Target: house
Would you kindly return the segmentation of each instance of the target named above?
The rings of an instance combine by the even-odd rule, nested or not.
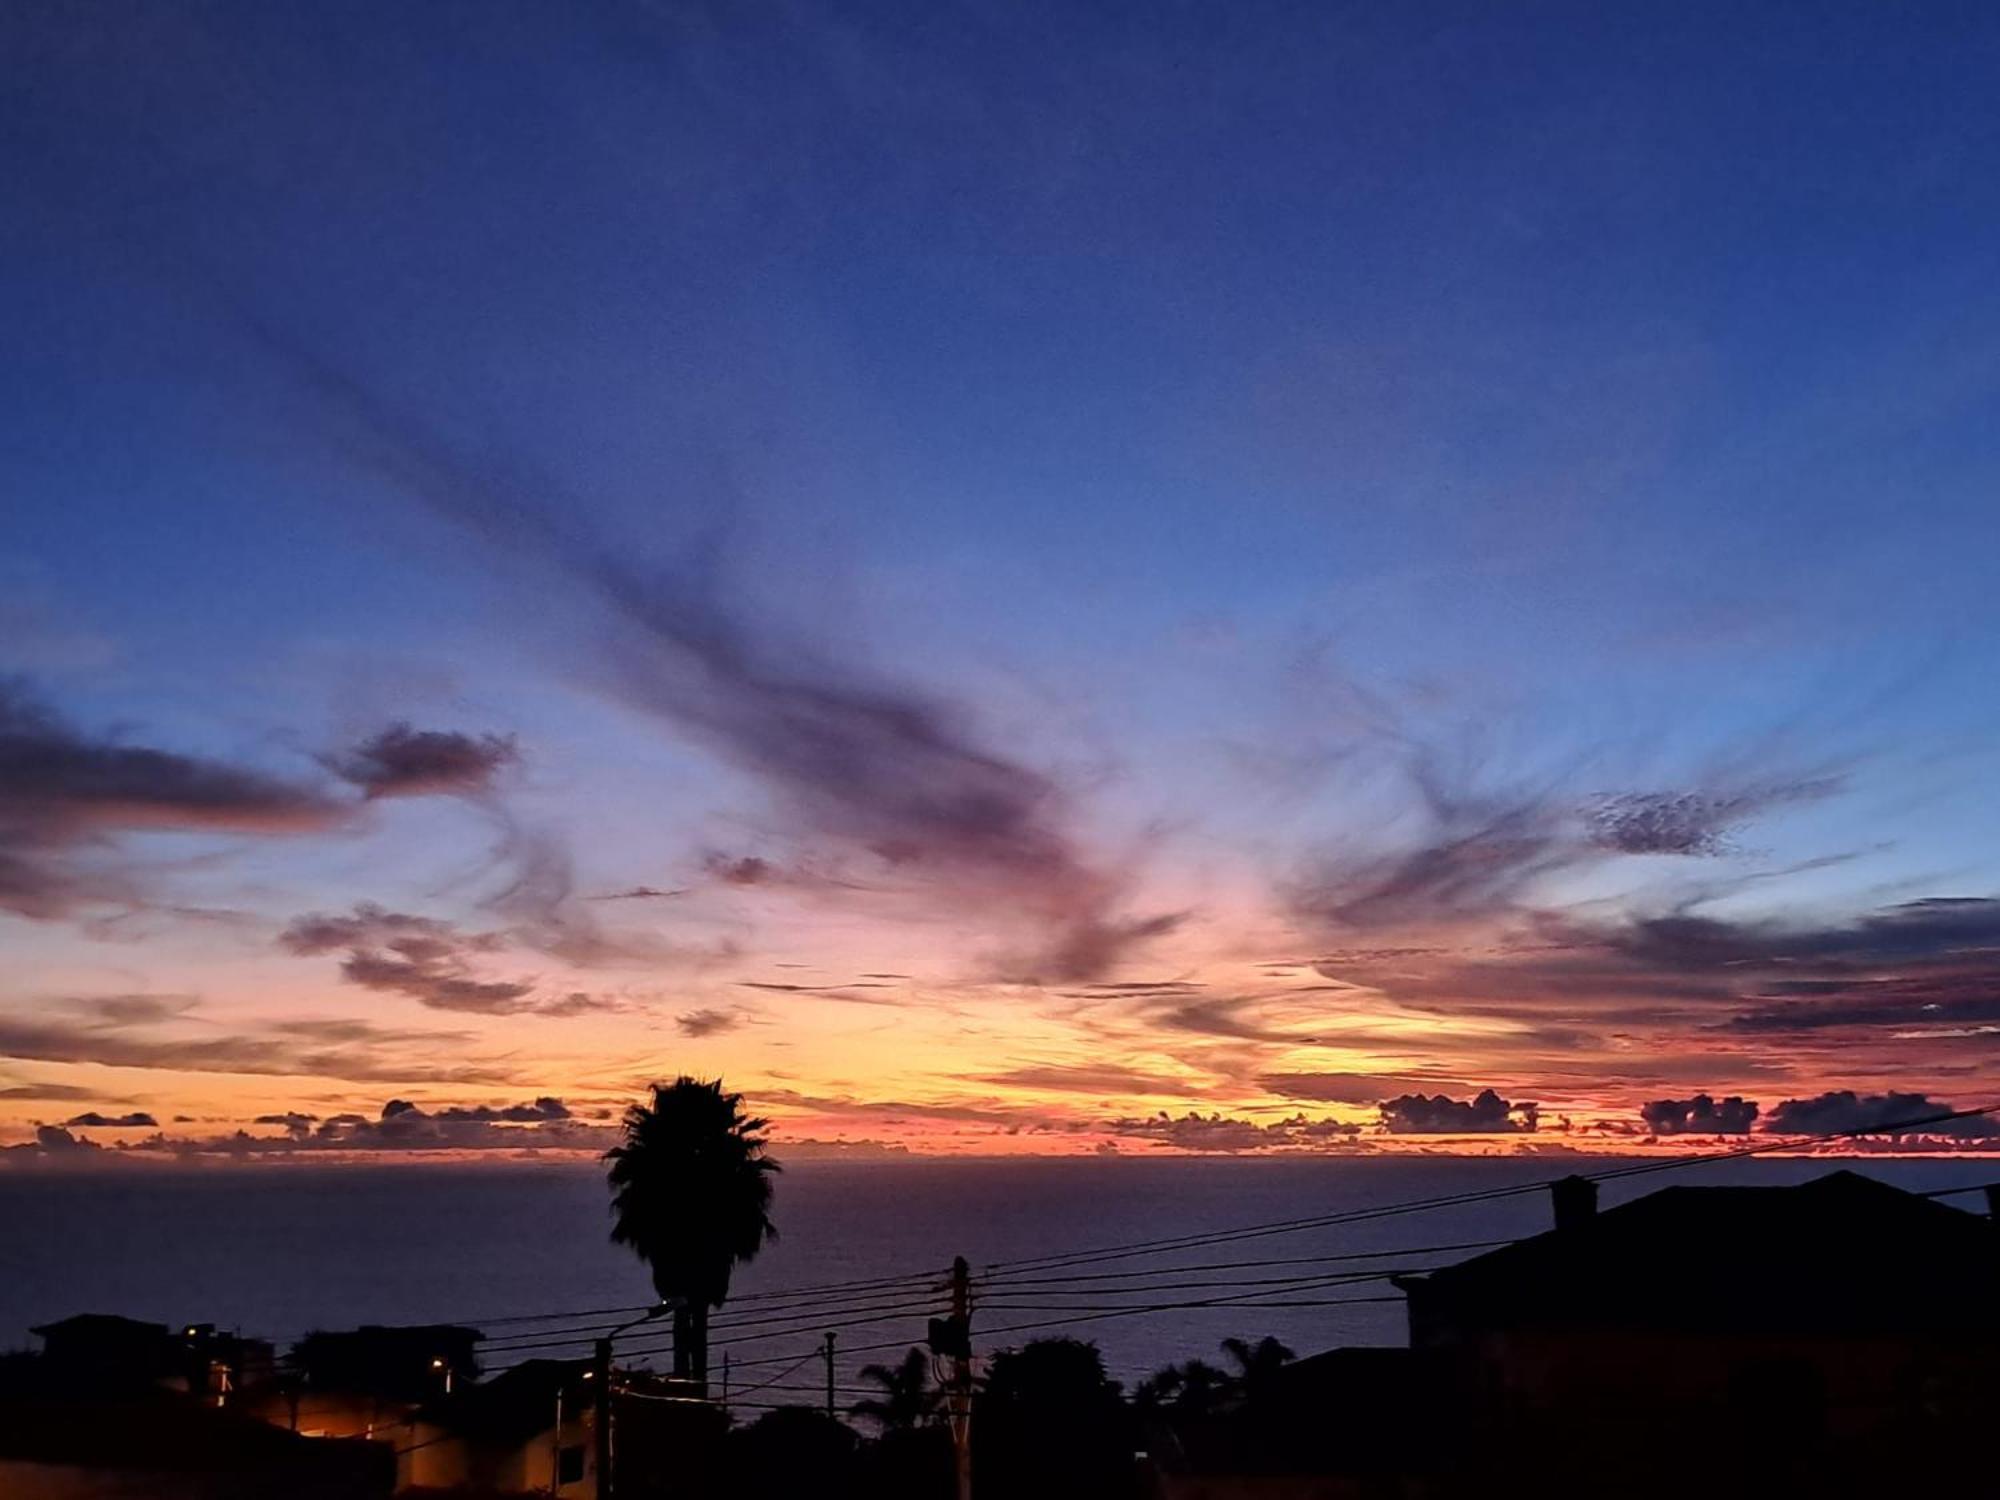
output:
[[[312,1500],[387,1500],[393,1486],[395,1459],[387,1445],[341,1440],[315,1440],[277,1429],[231,1408],[218,1409],[207,1395],[119,1377],[107,1379],[100,1364],[76,1359],[82,1349],[106,1353],[101,1337],[120,1340],[124,1335],[100,1320],[95,1326],[58,1332],[50,1344],[68,1363],[51,1364],[50,1355],[20,1354],[0,1357],[0,1494],[11,1500]],[[158,1347],[158,1341],[131,1334],[139,1348]]]
[[[41,1339],[46,1366],[67,1379],[86,1378],[113,1384],[148,1385],[184,1378],[185,1370],[181,1352],[167,1326],[111,1314],[85,1313],[30,1328],[30,1332]]]
[[[477,1330],[451,1325],[384,1326],[365,1325],[354,1330],[309,1332],[292,1350],[283,1392],[268,1395],[257,1408],[266,1420],[311,1436],[380,1438],[404,1444],[419,1409],[477,1380],[476,1347],[482,1336]]]
[[[1184,1432],[1154,1456],[1161,1491],[1177,1500],[1345,1500],[1350,1496],[1672,1496],[1869,1495],[1921,1487],[1986,1490],[1985,1415],[2000,1402],[2000,1228],[1990,1219],[1849,1171],[1837,1171],[1794,1186],[1674,1186],[1599,1212],[1595,1183],[1574,1177],[1552,1185],[1555,1228],[1433,1272],[1395,1278],[1407,1297],[1411,1347],[1403,1351],[1338,1351],[1294,1364],[1264,1410],[1236,1412],[1218,1431]]]
[[[566,1500],[593,1500],[597,1492],[594,1451],[593,1371],[588,1360],[535,1359],[513,1366],[487,1382],[463,1387],[418,1412],[398,1463],[398,1493],[429,1490],[485,1496],[554,1495]]]
[[[218,1330],[210,1323],[186,1324],[176,1328],[108,1314],[81,1314],[30,1329],[42,1340],[47,1368],[68,1382],[88,1381],[102,1388],[157,1385],[211,1398],[219,1406],[273,1379],[276,1367],[272,1345]]]
[[[1448,1369],[1465,1402],[1475,1448],[1503,1456],[1520,1484],[1580,1491],[1611,1473],[1628,1475],[1629,1493],[1669,1492],[1698,1476],[1715,1492],[1814,1487],[1830,1494],[1933,1476],[1945,1481],[1973,1467],[1985,1434],[1982,1414],[2000,1397],[2000,1232],[1991,1220],[1846,1170],[1792,1186],[1674,1186],[1599,1213],[1596,1184],[1577,1177],[1554,1184],[1555,1229],[1429,1274],[1397,1279],[1408,1298],[1411,1347]]]

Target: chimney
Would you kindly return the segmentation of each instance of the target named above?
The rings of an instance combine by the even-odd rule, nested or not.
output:
[[[1553,1182],[1551,1188],[1556,1229],[1561,1232],[1573,1231],[1586,1225],[1597,1213],[1598,1184],[1580,1176],[1573,1175]]]

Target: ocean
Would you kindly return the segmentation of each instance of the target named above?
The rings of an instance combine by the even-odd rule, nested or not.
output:
[[[1128,1382],[1170,1360],[1216,1356],[1223,1337],[1276,1335],[1302,1354],[1338,1345],[1402,1343],[1402,1307],[1382,1280],[1319,1289],[1250,1288],[1253,1299],[1340,1305],[1199,1307],[1077,1321],[1059,1329],[1001,1331],[1108,1309],[1243,1295],[1245,1279],[1439,1265],[1464,1252],[1434,1248],[1513,1237],[1549,1227],[1549,1198],[1541,1193],[1042,1273],[987,1271],[992,1264],[1515,1185],[1612,1164],[1584,1158],[1292,1158],[798,1162],[777,1181],[778,1240],[735,1280],[736,1301],[717,1315],[715,1363],[727,1352],[740,1381],[775,1378],[794,1357],[817,1359],[824,1328],[833,1328],[843,1385],[869,1360],[892,1359],[939,1303],[928,1276],[899,1289],[787,1305],[767,1296],[787,1289],[931,1271],[939,1285],[953,1255],[973,1264],[976,1343],[984,1350],[1058,1331],[1097,1342],[1112,1373]],[[0,1176],[0,1348],[29,1345],[29,1326],[79,1312],[113,1312],[165,1323],[205,1322],[286,1343],[310,1328],[443,1321],[481,1327],[509,1346],[487,1356],[491,1367],[534,1354],[584,1354],[587,1345],[534,1347],[550,1330],[512,1319],[638,1305],[652,1295],[642,1266],[607,1240],[606,1190],[592,1164],[261,1167]],[[1990,1162],[1876,1157],[1855,1161],[1762,1159],[1703,1165],[1605,1185],[1604,1206],[1675,1183],[1792,1183],[1846,1166],[1919,1191],[1993,1180]],[[1381,1252],[1398,1253],[1336,1267],[1264,1266],[1076,1283],[1048,1277]],[[772,1389],[813,1391],[819,1365],[805,1362],[795,1384]],[[1229,1283],[1174,1291],[1144,1290],[1164,1281]],[[620,1343],[643,1350],[650,1329]]]

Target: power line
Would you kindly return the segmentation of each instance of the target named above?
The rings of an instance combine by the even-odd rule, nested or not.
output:
[[[1241,1269],[1255,1269],[1292,1265],[1313,1265],[1411,1255],[1423,1255],[1492,1248],[1514,1243],[1513,1239],[1505,1238],[1420,1247],[1409,1247],[1322,1255],[1255,1259],[1044,1277],[1007,1275],[985,1278],[983,1285],[1009,1287],[1047,1285],[1062,1282],[1094,1282],[1175,1274]]]
[[[1008,1270],[1050,1270],[1320,1228],[1440,1208],[1500,1200],[1545,1191],[1557,1178],[1525,1183],[1239,1227],[1007,1261],[990,1262],[984,1269],[990,1273]],[[1973,1108],[1937,1112],[1907,1120],[1774,1140],[1731,1150],[1643,1162],[1582,1175],[1587,1181],[1602,1182],[1695,1165],[1738,1159],[1862,1136],[1899,1133],[2000,1112],[2000,1103]]]
[[[1120,1317],[1241,1304],[1244,1298],[1215,1298],[1188,1302],[1168,1303],[1113,1309],[979,1330],[983,1337]],[[1398,1302],[1403,1300],[1400,1294],[1384,1294],[1354,1298],[1327,1299],[1304,1305],[1324,1306]]]
[[[767,1316],[732,1319],[727,1317],[712,1320],[711,1329],[725,1331],[741,1328],[805,1320],[819,1323],[826,1312],[859,1313],[888,1309],[901,1309],[911,1305],[906,1299],[890,1302],[856,1303],[844,1306],[839,1302],[778,1311]],[[562,1328],[535,1330],[480,1341],[483,1349],[496,1352],[590,1341],[594,1335],[625,1326],[617,1322]]]
[[[1284,1287],[1305,1284],[1324,1284],[1329,1278],[1320,1274],[1307,1273],[1298,1275],[1262,1278],[1234,1278],[1206,1281],[1150,1283],[1123,1287],[1030,1288],[1024,1294],[1032,1296],[1077,1297],[1128,1296],[1222,1288]],[[1408,1265],[1380,1271],[1353,1270],[1330,1279],[1344,1282],[1386,1279],[1392,1276],[1441,1269],[1445,1267]],[[1003,1305],[1002,1299],[1023,1294],[1020,1290],[1003,1288],[994,1294],[980,1299],[978,1305],[985,1307]]]
[[[837,1292],[873,1292],[924,1280],[944,1285],[944,1272],[940,1270],[915,1270],[899,1276],[874,1276],[850,1282],[823,1282],[817,1286],[795,1286],[791,1288],[769,1288],[763,1292],[739,1292],[730,1298],[733,1305],[748,1302],[793,1302]],[[433,1321],[441,1328],[498,1328],[522,1322],[565,1322],[571,1318],[618,1318],[660,1306],[657,1302],[635,1302],[621,1308],[581,1308],[572,1312],[515,1312],[503,1318],[439,1318]]]
[[[1205,1270],[1223,1270],[1285,1264],[1320,1264],[1344,1260],[1486,1248],[1508,1241],[1466,1242],[1460,1245],[1320,1257],[1294,1257],[1070,1276],[1034,1275],[1143,1255],[1162,1255],[1267,1236],[1362,1222],[1409,1213],[1502,1200],[1544,1191],[1557,1179],[1544,1180],[1191,1234],[987,1264],[985,1279],[1000,1287],[1049,1286],[1057,1282],[1155,1278],[1155,1285],[1130,1289],[1132,1295],[1199,1288],[1203,1283],[1156,1283],[1159,1277]],[[1736,1149],[1640,1162],[1581,1175],[1590,1182],[1605,1182],[1684,1167],[1802,1149],[1836,1140],[1905,1132],[2000,1112],[2000,1102],[1980,1107],[1937,1112],[1907,1120],[1760,1142]],[[922,1316],[931,1309],[883,1303],[875,1314],[825,1322],[822,1308],[792,1308],[764,1317],[723,1324],[729,1330],[777,1323],[795,1325],[769,1333],[742,1333],[712,1342],[721,1345],[790,1336],[809,1326],[839,1328]],[[795,1303],[845,1289],[851,1302],[870,1290],[906,1286],[937,1274],[925,1272],[892,1277],[864,1278],[821,1286],[746,1295],[738,1301],[767,1300]],[[1108,1317],[1237,1303],[1260,1292],[1194,1302],[1152,1304],[987,1330],[996,1334]],[[493,1352],[516,1352],[584,1343],[588,1334],[542,1339],[540,1333],[487,1343]],[[580,1314],[526,1314],[489,1322],[555,1322],[573,1316],[604,1316],[616,1311],[643,1311],[644,1307],[628,1309],[600,1309]],[[905,1340],[890,1340],[849,1349],[849,1355],[905,1345]],[[1385,1296],[1290,1304],[1303,1306],[1397,1299]],[[1328,1285],[1375,1278],[1351,1274],[1318,1284]],[[788,1355],[737,1363],[741,1364],[782,1363]],[[1259,1284],[1305,1287],[1280,1277]],[[661,1352],[666,1346],[652,1345],[630,1351],[642,1354]],[[1248,1281],[1209,1285],[1253,1285]],[[847,1311],[874,1311],[857,1305]]]

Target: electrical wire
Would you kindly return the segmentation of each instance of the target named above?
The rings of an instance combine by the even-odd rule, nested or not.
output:
[[[727,1332],[735,1329],[805,1321],[818,1325],[823,1324],[825,1313],[860,1313],[910,1307],[909,1301],[900,1299],[893,1302],[878,1302],[843,1306],[838,1303],[804,1309],[780,1311],[764,1317],[713,1319],[710,1324],[711,1331]],[[496,1352],[561,1344],[588,1342],[597,1334],[615,1330],[622,1324],[608,1323],[562,1329],[536,1330],[480,1342],[482,1349]]]
[[[1543,1192],[1559,1179],[1549,1178],[1531,1182],[1240,1227],[991,1263],[982,1268],[989,1274],[1012,1270],[1051,1270],[1101,1262],[1359,1222],[1408,1213],[1491,1201]],[[1936,1112],[1908,1120],[1776,1140],[1720,1152],[1697,1153],[1581,1174],[1587,1181],[1604,1182],[1696,1165],[1733,1160],[1862,1136],[1898,1133],[2000,1112],[2000,1102],[1974,1108]]]
[[[1002,1275],[981,1279],[981,1286],[1038,1286],[1064,1282],[1094,1282],[1175,1274],[1241,1269],[1255,1269],[1293,1265],[1313,1265],[1411,1255],[1437,1254],[1499,1247],[1514,1243],[1511,1237],[1423,1247],[1407,1247],[1326,1255],[1269,1258],[1087,1273],[1049,1277]]]

